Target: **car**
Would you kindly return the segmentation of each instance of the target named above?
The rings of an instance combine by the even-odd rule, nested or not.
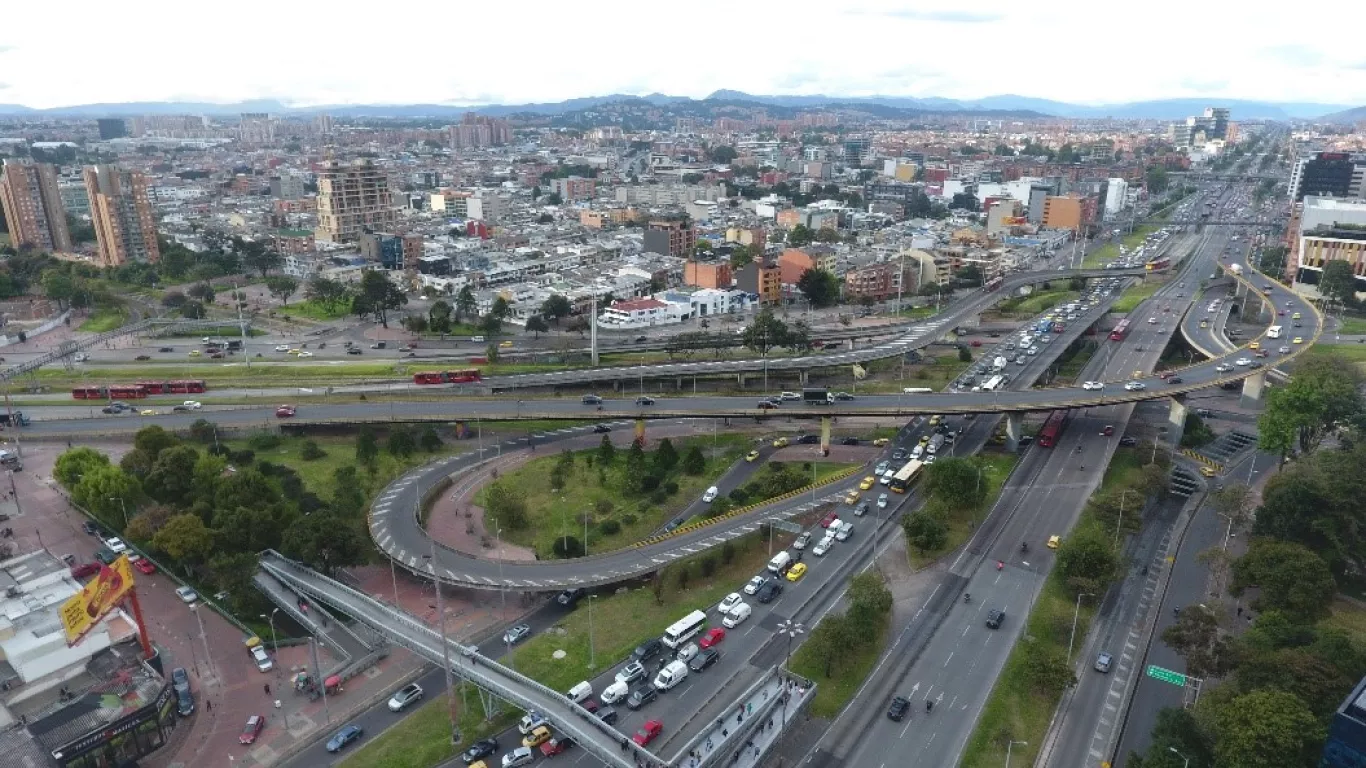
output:
[[[158,352],[163,353],[169,353],[174,351],[173,347],[166,346],[158,348]]]
[[[89,562],[72,566],[70,570],[72,578],[79,580],[91,577],[99,573],[102,564],[95,562]]]
[[[1156,324],[1158,321],[1156,317],[1151,317],[1147,319],[1148,324]]]
[[[581,399],[582,404],[589,405],[599,405],[603,404],[603,400],[600,396],[593,394],[583,395]]]
[[[838,520],[838,513],[835,511],[831,511],[824,516],[820,522],[821,528],[830,528],[833,523]]]
[[[191,350],[188,352],[188,356],[193,357],[200,357],[202,353],[198,350]]]
[[[1131,381],[1126,383],[1124,388],[1128,391],[1141,391],[1147,388],[1144,383],[1137,381]]]
[[[255,645],[250,648],[251,655],[259,671],[263,672],[267,672],[273,669],[274,665],[273,661],[263,646],[259,645]]]
[[[776,409],[779,408],[779,404],[767,400],[763,400],[758,403],[756,407],[759,409],[764,410]]]
[[[654,398],[647,396],[640,396],[635,399],[635,404],[641,406],[648,406],[655,405],[656,402]]]
[[[860,498],[860,492],[856,489],[851,489],[844,498],[844,504],[853,506]]]
[[[802,435],[797,438],[796,442],[800,444],[820,444],[820,435]]]
[[[412,683],[398,690],[389,700],[387,704],[389,710],[393,712],[399,712],[406,708],[423,697],[424,691],[422,687],[416,683]],[[496,749],[496,742],[493,747]]]
[[[1234,366],[1224,363],[1226,364],[1220,364],[1216,366],[1215,370],[1220,373],[1225,373],[1230,372],[1234,370]]]
[[[1199,469],[1200,474],[1205,477],[1211,478],[1216,476],[1217,472],[1214,468],[1203,464]]]
[[[252,715],[248,719],[239,737],[240,744],[254,744],[265,725],[265,719],[263,715]]]
[[[188,586],[180,586],[175,591],[176,595],[186,604],[193,605],[199,598],[197,592],[192,588]]]
[[[297,356],[303,351],[298,348],[292,348],[287,351],[288,354]],[[378,348],[383,348],[382,346]]]
[[[892,459],[895,461],[901,461],[907,458],[907,452],[902,449],[895,449],[892,455]]]
[[[1107,652],[1100,652],[1098,655],[1094,665],[1095,670],[1102,673],[1109,673],[1113,662],[1113,658],[1111,654]]]
[[[763,585],[768,582],[768,578],[762,575],[756,575],[744,586],[743,593],[751,595],[755,594]]]
[[[106,547],[102,547],[94,553],[95,559],[106,566],[112,565],[119,557],[119,555]]]
[[[575,741],[570,737],[562,735],[552,738],[541,745],[540,750],[543,756],[548,757],[552,757],[562,753],[575,745]]]
[[[988,628],[995,629],[999,629],[1005,617],[1005,612],[1001,609],[990,609],[985,623]]]
[[[711,648],[699,652],[688,664],[689,670],[693,672],[702,672],[718,661],[721,656],[721,652],[715,648]]]
[[[655,638],[647,641],[636,647],[632,654],[633,661],[643,661],[660,653],[663,647],[662,643],[659,639]],[[734,595],[737,599],[739,595]]]
[[[890,438],[877,438],[873,440],[873,447],[883,447],[887,446],[890,442]]]
[[[363,355],[363,350],[359,347],[351,347],[346,350],[347,355]]]
[[[522,766],[531,764],[534,760],[534,754],[531,747],[521,746],[503,755],[501,762],[502,768],[518,768]]]
[[[757,461],[760,457],[760,451],[756,449],[751,451],[746,455],[745,460],[748,462],[752,462]]]
[[[859,486],[859,490],[870,490],[876,482],[876,477],[872,475],[864,477]]]
[[[767,583],[760,589],[756,595],[757,601],[761,603],[768,603],[777,598],[782,593],[782,584],[775,580]]]
[[[855,396],[846,392],[840,391],[834,393],[834,396],[837,401],[853,401],[855,398]]]
[[[910,701],[903,696],[897,695],[892,698],[887,711],[888,718],[898,722],[902,721],[910,709]]]
[[[789,439],[786,437],[780,437],[772,441],[772,447],[776,449],[777,448],[783,448],[789,446]]]
[[[646,676],[646,669],[644,665],[641,661],[631,661],[615,674],[615,681],[628,684],[638,681]]]
[[[812,550],[813,554],[819,557],[823,557],[833,546],[835,540],[833,536],[827,535],[818,542]]]
[[[889,497],[887,493],[881,493],[877,500],[877,505],[880,509],[884,509],[888,506],[889,502]]]
[[[1087,381],[1082,384],[1082,389],[1088,391],[1096,391],[1103,390],[1104,384],[1098,381]]]
[[[614,724],[618,721],[619,714],[616,709],[609,707],[604,707],[594,714],[601,720],[601,721],[609,725]]]
[[[351,724],[344,727],[329,739],[326,744],[326,748],[329,753],[335,753],[341,751],[349,744],[360,739],[363,734],[363,729],[359,726]]]
[[[1137,439],[1131,436],[1122,436],[1119,441],[1119,446],[1129,447],[1133,447],[1137,445]]]
[[[809,532],[803,532],[793,543],[793,548],[800,551],[806,548],[810,542],[812,537],[812,533],[808,531]]]
[[[679,647],[673,656],[677,660],[686,662],[690,660],[698,654],[699,650],[698,646],[694,643],[689,642]]]
[[[534,729],[523,738],[522,743],[523,747],[531,748],[538,746],[551,738],[552,734],[550,728],[544,724]]]
[[[630,710],[638,710],[650,702],[655,701],[658,697],[658,691],[651,685],[645,685],[635,689],[629,696],[627,700],[627,705]]]
[[[799,562],[792,566],[788,571],[786,575],[787,580],[793,582],[797,582],[803,577],[807,570],[807,564]]]
[[[594,426],[593,431],[595,433],[607,433],[611,432],[611,427],[608,425],[599,423]]]
[[[717,607],[718,611],[723,614],[727,614],[737,605],[744,601],[740,593],[730,593],[720,601]]]
[[[1051,535],[1047,541],[1047,547],[1051,549],[1058,549],[1060,545],[1060,535]]]
[[[296,408],[291,405],[281,405],[276,410],[275,414],[277,418],[290,418],[296,416]]]
[[[556,598],[557,603],[562,606],[571,607],[575,605],[588,591],[584,588],[571,588],[562,591]]]
[[[274,349],[274,351],[279,352],[286,352],[290,351],[290,346],[286,344],[277,345]]]
[[[1297,336],[1292,339],[1292,344],[1298,345],[1303,343],[1303,339],[1304,338]]]
[[[1245,367],[1251,365],[1252,361],[1250,358],[1244,357],[1243,358],[1239,358],[1235,361],[1235,365],[1242,367]]]
[[[1165,382],[1170,385],[1180,384],[1184,381],[1181,377],[1177,376],[1170,376]]]
[[[854,516],[864,516],[870,509],[870,505],[868,501],[862,501],[854,508]]]
[[[504,349],[513,347],[514,343],[510,340],[506,340],[499,343],[499,347]]]
[[[643,747],[649,744],[662,733],[663,725],[661,721],[657,720],[647,720],[641,728],[636,731],[632,738],[635,744]]]
[[[918,444],[921,446],[926,446],[930,441],[930,435],[924,435],[919,438]]]
[[[314,356],[312,352],[304,350],[300,352],[298,356],[300,358],[310,358]],[[216,358],[219,355],[215,355]]]
[[[518,624],[508,629],[503,635],[503,641],[505,645],[513,645],[528,637],[531,633],[531,627],[526,624]]]
[[[718,644],[724,640],[726,635],[725,629],[720,627],[713,627],[706,631],[698,642],[699,648],[704,650],[712,647]]]
[[[1201,320],[1199,324],[1200,329],[1207,329],[1209,324],[1207,320]]]
[[[497,753],[499,748],[499,744],[496,738],[487,738],[476,741],[472,744],[461,754],[461,758],[467,765],[491,756]]]
[[[112,537],[104,540],[104,543],[107,548],[116,553],[122,553],[128,550],[127,545],[118,537]]]

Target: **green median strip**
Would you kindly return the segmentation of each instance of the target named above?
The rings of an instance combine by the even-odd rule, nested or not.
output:
[[[452,744],[450,717],[446,694],[437,695],[381,733],[368,735],[369,740],[337,764],[339,768],[426,768],[451,759],[475,741],[497,734],[511,725],[522,713],[503,704],[504,711],[486,721],[475,686],[463,685],[457,687],[456,699],[468,702],[469,708],[460,710],[458,717],[462,738],[459,744]],[[426,691],[430,695],[438,692]]]

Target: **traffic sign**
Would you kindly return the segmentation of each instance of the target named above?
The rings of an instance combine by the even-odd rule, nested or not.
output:
[[[1149,665],[1146,670],[1146,674],[1151,677],[1178,686],[1185,687],[1187,680],[1187,675],[1153,665]]]

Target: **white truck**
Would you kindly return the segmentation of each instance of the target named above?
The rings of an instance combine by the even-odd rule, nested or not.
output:
[[[1002,356],[997,356],[993,362],[993,368],[998,371],[1005,369],[1008,362],[1006,358]]]
[[[1242,275],[1242,266],[1238,264],[1234,264],[1230,266],[1230,271],[1235,275]]]

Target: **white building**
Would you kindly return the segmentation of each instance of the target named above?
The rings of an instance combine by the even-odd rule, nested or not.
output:
[[[1105,212],[1107,218],[1119,213],[1125,207],[1128,197],[1128,184],[1123,178],[1110,178],[1107,182],[1108,186],[1106,195]]]
[[[467,218],[493,223],[500,221],[508,213],[508,203],[505,198],[491,193],[484,192],[467,200]]]
[[[629,301],[617,301],[603,311],[599,318],[599,324],[604,327],[627,328],[642,328],[679,323],[688,318],[691,312],[691,303],[683,304],[647,297]]]

